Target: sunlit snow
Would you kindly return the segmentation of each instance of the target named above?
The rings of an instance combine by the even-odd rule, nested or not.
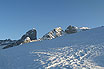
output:
[[[0,69],[104,69],[104,35],[104,27],[101,27],[93,29],[86,31],[77,33],[69,35],[65,35],[54,39],[52,40],[48,40],[35,42],[29,43],[15,47],[10,48],[3,50],[1,48],[0,53]]]

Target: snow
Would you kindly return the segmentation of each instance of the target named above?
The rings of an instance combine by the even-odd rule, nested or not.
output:
[[[80,27],[80,29],[89,29],[91,28],[85,27]]]
[[[96,28],[85,31],[80,32],[73,34],[61,36],[51,40],[47,40],[43,41],[33,42],[22,45],[15,47],[10,48],[2,50],[0,50],[0,69],[104,69],[104,50],[104,27],[99,27],[97,28]]]
[[[30,40],[32,40],[28,37],[26,37],[25,41]]]

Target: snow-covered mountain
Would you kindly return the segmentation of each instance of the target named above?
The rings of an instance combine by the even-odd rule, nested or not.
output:
[[[46,34],[41,38],[39,39],[42,40],[50,40],[57,37],[64,35],[66,33],[61,29],[63,28],[60,27],[56,28]]]
[[[19,40],[9,40],[11,39],[7,40],[1,40],[0,45],[1,43],[1,47],[2,45],[4,50],[5,49],[11,47],[17,46],[21,44],[32,42],[37,41],[37,32],[35,28],[32,29],[27,32],[26,31],[26,35],[25,33]]]
[[[28,31],[18,40],[12,40],[7,43],[7,41],[3,40],[2,39],[0,44],[1,44],[2,47],[3,45],[3,49],[9,48],[12,47],[17,46],[21,44],[32,42],[41,41],[46,40],[50,40],[61,36],[67,34],[71,34],[83,31],[89,30],[91,28],[85,27],[78,27],[69,25],[65,31],[60,27],[58,27],[52,30],[46,34],[41,38],[37,39],[37,32],[35,28],[32,29]]]
[[[70,25],[65,29],[65,31],[67,34],[71,34],[83,31],[89,30],[91,28],[85,27],[78,27]]]
[[[49,40],[62,36],[62,35],[71,34],[83,31],[89,30],[91,28],[85,27],[78,27],[69,25],[65,30],[65,31],[60,27],[58,27],[52,30],[46,34],[41,38],[38,40]]]
[[[2,50],[0,50],[0,69],[104,69],[104,36],[104,27],[99,27],[97,28],[92,29],[85,31],[80,32],[73,34],[67,34],[60,37],[54,38],[56,39],[42,41],[34,42],[29,43],[14,47]]]

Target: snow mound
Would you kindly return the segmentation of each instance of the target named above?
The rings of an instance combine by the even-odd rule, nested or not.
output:
[[[84,30],[89,29],[91,28],[85,27],[81,27],[78,29],[83,29]]]

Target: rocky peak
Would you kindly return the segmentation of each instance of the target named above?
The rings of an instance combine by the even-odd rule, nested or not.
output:
[[[69,25],[65,31],[67,34],[70,34],[79,32],[89,30],[91,28],[85,27],[78,27],[70,25]]]
[[[63,31],[61,27],[58,27],[52,30],[46,34],[41,38],[37,40],[37,32],[35,28],[32,29],[26,32],[26,34],[25,34],[18,40],[13,41],[9,39],[8,40],[4,40],[2,41],[1,39],[0,44],[1,45],[5,45],[5,47],[3,49],[15,46],[26,43],[38,41],[45,40],[50,40],[54,38],[56,38],[65,34],[69,34],[76,33],[81,31],[85,31],[91,29],[87,27],[78,27],[69,25],[65,31]]]
[[[32,29],[27,32],[25,33],[27,34],[25,34],[21,37],[22,38],[14,42],[8,44],[7,43],[5,47],[2,48],[4,49],[15,46],[26,43],[28,43],[34,40],[36,41],[37,39],[37,32],[35,28]]]
[[[27,33],[26,31],[26,35],[25,33],[21,38],[21,40],[25,40],[28,36],[31,40],[36,40],[37,38],[37,32],[35,28],[33,28],[33,29],[28,31]]]
[[[46,34],[41,38],[39,39],[42,40],[50,40],[57,37],[62,36],[64,32],[61,27],[57,27],[59,28],[56,28]]]
[[[68,35],[69,34],[76,33],[78,28],[78,27],[73,26],[69,25],[65,31]]]

